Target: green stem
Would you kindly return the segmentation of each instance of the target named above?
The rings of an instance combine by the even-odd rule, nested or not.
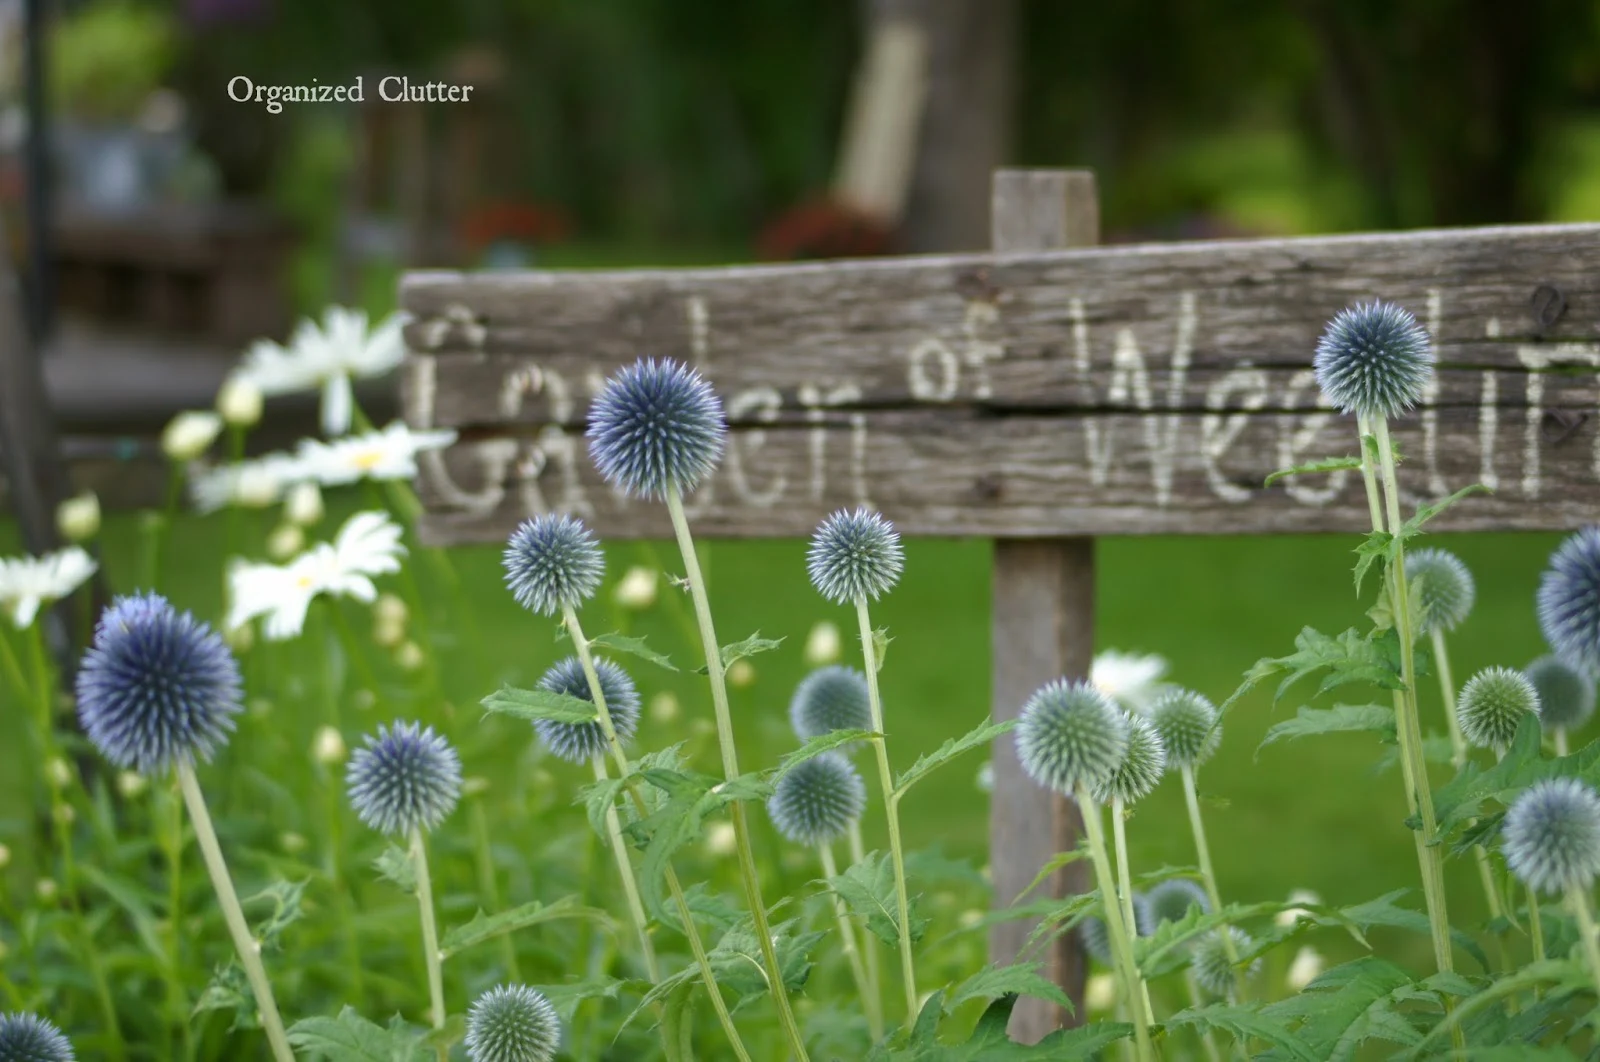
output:
[[[1106,925],[1114,961],[1122,981],[1123,996],[1129,1003],[1135,1031],[1135,1041],[1138,1057],[1144,1062],[1150,1062],[1157,1058],[1143,1007],[1139,1005],[1140,995],[1140,976],[1133,958],[1131,942],[1124,922],[1102,830],[1101,807],[1081,783],[1075,795],[1081,811],[1101,899],[1102,914]]]
[[[261,958],[258,945],[247,924],[230,876],[201,790],[190,763],[181,760],[176,769],[184,799],[194,826],[196,837],[240,962],[253,992],[262,1024],[277,1062],[295,1062]]]
[[[861,996],[872,1041],[876,1043],[884,1034],[882,1014],[879,1007],[874,1005],[862,955],[858,949],[853,925],[843,899],[835,894],[832,900],[842,947],[858,991]],[[827,879],[838,878],[838,871],[831,844],[824,843],[817,845],[823,873]]]
[[[678,488],[674,485],[668,487],[665,501],[670,514],[694,604],[707,667],[725,776],[729,781],[739,776],[738,764],[722,661],[703,577]],[[752,850],[744,802],[735,800],[730,807],[742,877],[771,991],[785,1034],[798,1062],[810,1061],[793,1009],[776,951]]]
[[[869,933],[863,932],[862,944],[869,987],[869,1006],[881,1016],[882,1012],[882,992],[878,953],[874,937]],[[865,863],[865,849],[858,819],[851,823],[848,833],[848,841],[853,866]]]
[[[1196,782],[1192,765],[1184,765],[1181,769],[1181,774],[1192,834],[1202,877],[1202,882],[1213,911],[1221,911],[1223,907],[1211,857],[1198,799]],[[1224,929],[1219,935],[1236,981],[1239,975],[1237,965],[1239,961],[1236,945],[1231,934]]]
[[[1138,933],[1138,922],[1133,900],[1133,888],[1125,827],[1126,811],[1122,797],[1114,796],[1111,805],[1111,813],[1113,829],[1113,844],[1118,882],[1118,888],[1124,921],[1131,936],[1136,937]],[[1155,1020],[1148,985],[1140,974],[1138,1003],[1143,1006],[1146,1021],[1153,1024]]]
[[[493,858],[491,837],[481,795],[474,795],[471,801],[471,815],[480,886],[492,910],[500,910],[501,902]],[[516,950],[511,934],[504,934],[501,938],[503,956],[510,979],[519,984],[522,980]]]
[[[1574,886],[1568,889],[1568,901],[1577,921],[1586,959],[1597,989],[1600,990],[1600,943],[1596,937],[1596,925],[1588,891]]]
[[[358,679],[364,687],[376,695],[379,689],[378,680],[369,660],[361,650],[361,644],[337,600],[327,596],[323,602],[331,619],[334,630],[346,657],[356,672]]]
[[[161,839],[168,865],[168,908],[167,971],[168,1005],[175,1019],[181,1022],[185,1058],[193,1058],[193,1043],[187,996],[182,984],[182,939],[181,924],[183,869],[183,806],[177,795],[168,789],[161,793],[161,803],[168,811],[165,827],[161,832]]]
[[[434,1029],[443,1029],[447,1017],[443,992],[442,965],[425,840],[421,829],[413,829],[410,839],[411,856],[416,880],[415,891],[420,910],[424,953],[429,987],[431,1024]],[[440,1062],[446,1059],[446,1048],[441,1046],[439,1052]]]
[[[871,727],[877,736],[871,740],[876,756],[879,779],[884,800],[896,891],[897,937],[907,1009],[907,1023],[915,1020],[919,1009],[910,936],[909,905],[898,811],[898,798],[894,791],[894,781],[886,750],[885,724],[877,676],[878,665],[867,603],[865,597],[857,597],[855,603],[869,696]]]
[[[1537,961],[1543,962],[1547,958],[1542,925],[1542,919],[1538,897],[1535,890],[1530,887],[1527,891],[1528,907],[1528,918],[1534,957]]]
[[[1558,757],[1563,758],[1569,755],[1568,741],[1567,732],[1565,727],[1557,727],[1553,734],[1555,752]]]
[[[1203,1048],[1209,1062],[1221,1062],[1221,1056],[1212,1032],[1209,1028],[1205,1028],[1199,1034]],[[1191,1005],[1195,1010],[1204,1005],[1198,987],[1194,979],[1192,971],[1186,970],[1183,974]]]
[[[660,971],[627,848],[622,836],[619,818],[614,804],[606,807],[605,822],[607,834],[623,887],[626,902],[640,945],[648,976],[653,985],[660,982]],[[592,761],[596,782],[604,782],[608,777],[604,759],[598,756]]]

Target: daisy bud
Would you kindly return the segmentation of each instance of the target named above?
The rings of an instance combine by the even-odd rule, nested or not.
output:
[[[35,894],[40,901],[48,904],[54,901],[58,894],[59,889],[56,881],[51,878],[46,877],[38,879],[35,883]]]
[[[845,834],[864,809],[866,798],[865,786],[854,766],[843,756],[830,752],[814,757],[799,764],[781,778],[768,802],[768,811],[779,832],[792,842],[810,847],[830,843]]]
[[[124,799],[132,800],[143,794],[149,786],[146,777],[134,771],[123,771],[118,774],[116,780],[116,786],[119,793]]]
[[[1557,656],[1573,666],[1592,675],[1600,671],[1600,528],[1589,526],[1578,531],[1563,541],[1551,558],[1537,594],[1537,610],[1540,626],[1546,640]]]
[[[1535,687],[1523,673],[1505,667],[1492,667],[1480,671],[1469,680],[1460,692],[1457,709],[1458,719],[1463,736],[1475,746],[1502,749],[1509,746],[1523,717],[1528,713],[1539,713],[1540,706]]]
[[[1184,878],[1171,878],[1158,883],[1150,888],[1146,894],[1146,903],[1152,923],[1158,925],[1163,922],[1176,922],[1187,916],[1191,909],[1197,909],[1203,913],[1209,913],[1210,905],[1204,889],[1194,881]]]
[[[469,1062],[552,1062],[560,1048],[561,1028],[557,1013],[546,997],[537,991],[519,984],[496,986],[478,997],[469,1010],[465,1045]]]
[[[461,784],[461,765],[456,751],[429,727],[404,722],[388,727],[379,725],[376,734],[365,737],[365,746],[352,755],[346,777],[348,796],[362,823],[386,835],[408,835],[415,830],[432,830],[456,807]]]
[[[281,834],[279,838],[280,846],[286,854],[296,854],[305,850],[308,845],[307,839],[300,833],[289,831]]]
[[[395,624],[386,622],[375,622],[373,628],[372,637],[374,644],[383,649],[396,649],[406,641],[407,629],[404,623]]]
[[[651,718],[660,724],[668,724],[676,720],[680,713],[680,705],[675,695],[667,691],[663,691],[654,695],[650,700],[649,709]]]
[[[234,727],[234,718],[242,709],[240,672],[237,662],[219,635],[187,612],[180,613],[158,594],[143,594],[117,598],[103,614],[76,680],[79,721],[90,740],[113,765],[148,775],[164,773],[179,763],[206,759],[227,740]]]
[[[994,785],[994,773],[992,761],[983,763],[979,769],[975,778],[975,785],[979,791],[992,794]]]
[[[470,797],[479,796],[488,791],[490,784],[489,780],[481,776],[473,776],[465,779],[462,789],[463,796]]]
[[[1087,979],[1084,996],[1086,1009],[1092,1012],[1110,1012],[1115,1005],[1117,990],[1116,980],[1111,973],[1095,973]]]
[[[70,785],[73,779],[73,772],[69,764],[63,758],[55,757],[47,761],[45,767],[47,777],[52,785],[56,788],[64,788]]]
[[[74,1062],[76,1057],[71,1044],[54,1024],[32,1013],[0,1013],[0,1062]]]
[[[284,503],[284,515],[286,520],[292,524],[302,527],[311,527],[323,519],[325,511],[322,493],[317,483],[308,481],[294,484],[287,492]]]
[[[1159,696],[1149,709],[1148,717],[1161,739],[1170,765],[1177,767],[1197,768],[1212,756],[1220,743],[1221,731],[1218,711],[1212,701],[1199,694],[1188,690],[1176,689]]]
[[[812,583],[823,597],[837,604],[849,604],[860,598],[878,599],[898,582],[904,566],[903,547],[893,525],[879,514],[862,507],[852,511],[840,510],[825,519],[813,535],[806,563]]]
[[[1287,972],[1286,981],[1289,988],[1296,992],[1303,990],[1320,975],[1324,967],[1324,957],[1315,949],[1309,946],[1303,946],[1296,953]]]
[[[1395,305],[1376,301],[1344,309],[1331,321],[1317,345],[1313,363],[1317,381],[1324,394],[1340,411],[1387,419],[1396,417],[1416,404],[1433,371],[1430,339],[1411,313]]]
[[[414,641],[406,641],[395,651],[395,659],[398,666],[404,671],[413,672],[420,670],[426,664],[426,654],[420,645]]]
[[[1165,749],[1154,726],[1143,715],[1126,716],[1128,742],[1124,755],[1114,771],[1095,788],[1095,799],[1108,804],[1116,797],[1126,804],[1134,803],[1145,796],[1156,786],[1165,770],[1167,759]]]
[[[97,495],[92,491],[86,491],[60,503],[56,511],[56,525],[63,538],[72,543],[83,543],[95,537],[101,527],[101,510]]]
[[[648,609],[656,600],[659,577],[657,570],[641,566],[634,566],[629,569],[614,590],[614,599],[620,607],[635,610]]]
[[[244,623],[225,632],[225,641],[229,648],[236,653],[246,653],[253,647],[255,636],[254,627],[248,623]]]
[[[798,685],[791,701],[789,713],[792,727],[800,742],[807,742],[837,730],[872,730],[868,688],[865,675],[860,671],[840,665],[832,665],[812,671]]]
[[[215,405],[217,411],[228,424],[240,428],[254,427],[262,418],[264,404],[262,390],[247,376],[235,373],[229,376],[219,390]]]
[[[1503,853],[1512,872],[1532,889],[1554,894],[1573,888],[1588,891],[1600,870],[1600,793],[1574,778],[1556,778],[1537,782],[1518,796],[1507,811],[1503,827]]]
[[[1570,666],[1551,654],[1535,660],[1524,672],[1537,693],[1541,722],[1545,729],[1571,731],[1581,728],[1594,713],[1596,702],[1596,688],[1589,675]]]
[[[1196,983],[1202,988],[1215,995],[1226,996],[1234,985],[1234,972],[1222,934],[1227,933],[1232,939],[1234,951],[1241,954],[1254,943],[1248,932],[1233,926],[1224,926],[1203,936],[1194,944],[1191,958],[1192,970]],[[1262,961],[1258,958],[1248,964],[1240,975],[1244,980],[1253,977],[1260,969]]]
[[[1310,912],[1302,907],[1289,907],[1279,912],[1275,917],[1275,924],[1281,927],[1288,927],[1305,918],[1309,917]],[[1293,889],[1289,894],[1288,899],[1290,903],[1311,904],[1321,904],[1323,901],[1321,895],[1309,889]]]
[[[1038,690],[1024,706],[1014,734],[1021,764],[1026,773],[1038,783],[1064,795],[1074,795],[1079,785],[1093,789],[1103,784],[1116,771],[1126,753],[1129,741],[1127,716],[1102,693],[1087,682],[1059,679]]]
[[[76,810],[72,805],[63,803],[55,806],[52,810],[52,816],[57,824],[63,826],[71,826],[76,820]]]
[[[379,594],[373,605],[374,624],[388,624],[404,626],[408,619],[408,609],[403,600],[391,593]]]
[[[1475,601],[1475,584],[1469,569],[1456,555],[1443,549],[1427,548],[1408,553],[1405,558],[1405,566],[1413,601],[1418,610],[1419,629],[1423,633],[1452,630],[1468,617]]]
[[[747,660],[742,658],[735,661],[728,667],[725,677],[728,685],[734,688],[747,688],[755,682],[756,672],[752,664]]]
[[[311,750],[312,759],[317,763],[324,766],[331,766],[343,762],[347,754],[345,742],[337,728],[330,726],[323,726],[316,731]]]
[[[609,744],[599,720],[582,723],[567,723],[539,718],[533,725],[540,739],[554,756],[572,763],[585,763],[608,752]],[[619,740],[626,745],[636,732],[639,720],[641,702],[635,685],[624,669],[606,658],[595,658],[594,666],[613,727]],[[549,669],[538,682],[539,688],[556,693],[565,694],[592,703],[593,698],[580,658],[573,656],[560,661]]]
[[[712,824],[706,835],[705,847],[709,853],[715,856],[724,856],[732,854],[737,849],[737,834],[731,822],[721,821]]]
[[[8,845],[0,844],[0,871],[9,866],[11,859],[11,851]]]
[[[281,474],[274,470],[256,465],[246,465],[239,469],[232,502],[240,506],[250,508],[264,508],[277,502],[282,495],[283,487]]]
[[[835,662],[840,658],[842,646],[839,628],[833,622],[822,621],[815,624],[810,630],[804,649],[804,660],[809,666],[819,667]]]
[[[161,437],[162,450],[171,461],[184,462],[193,460],[205,453],[216,439],[222,428],[222,419],[215,413],[208,411],[184,411],[176,415],[166,426]]]
[[[699,373],[673,360],[640,360],[609,379],[589,409],[588,445],[591,457],[606,482],[633,497],[663,498],[671,487],[687,494],[714,469],[721,456],[726,428],[721,402]]]
[[[269,534],[266,544],[267,553],[273,560],[285,561],[299,554],[305,543],[304,533],[300,526],[291,523],[280,525]]]
[[[559,615],[565,607],[578,608],[596,592],[604,571],[604,559],[597,540],[581,521],[567,516],[543,515],[523,523],[511,535],[503,555],[507,586],[519,604],[533,612],[549,616]]]

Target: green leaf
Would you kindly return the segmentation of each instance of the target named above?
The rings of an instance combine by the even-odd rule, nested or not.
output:
[[[598,836],[607,836],[608,831],[605,821],[606,810],[615,806],[619,797],[628,784],[627,780],[615,777],[608,778],[580,787],[577,803],[582,803],[592,827]],[[655,770],[681,771],[685,764],[682,754],[683,743],[680,742],[657,751],[646,754],[630,766],[629,778],[636,778],[644,772]],[[647,786],[640,786],[640,796],[647,807],[653,808],[657,792]],[[633,803],[630,797],[626,810],[631,813]]]
[[[592,638],[589,643],[592,650],[608,650],[629,654],[669,671],[679,670],[668,657],[649,648],[644,638],[624,635],[619,632],[609,632]]]
[[[302,904],[303,894],[310,880],[291,883],[279,880],[259,892],[242,900],[242,904],[248,907],[266,902],[272,905],[271,913],[257,925],[255,934],[263,949],[272,950],[279,946],[282,933],[287,927],[300,920],[304,915]]]
[[[387,846],[372,865],[382,878],[390,882],[405,892],[414,892],[416,888],[415,868],[408,850],[392,844]]]
[[[613,924],[610,915],[603,910],[582,905],[580,896],[570,895],[548,905],[534,901],[488,916],[480,909],[470,923],[447,930],[440,942],[441,958],[447,959],[467,948],[502,935],[547,922],[570,919],[588,920],[604,925]]]
[[[298,1021],[288,1031],[290,1046],[319,1053],[326,1062],[416,1062],[422,1058],[421,1037],[413,1030],[392,1025],[388,1028],[381,1027],[360,1016],[353,1008],[346,1006],[336,1018],[316,1017]]]
[[[1071,1001],[1058,985],[1039,974],[1042,963],[1019,963],[1011,965],[989,965],[952,988],[945,1005],[947,1012],[970,1000],[978,999],[989,1000],[1008,995],[1025,995],[1054,1002],[1070,1011],[1072,1007]]]
[[[1421,506],[1414,515],[1403,524],[1399,537],[1400,544],[1410,539],[1420,535],[1422,526],[1461,499],[1476,493],[1491,493],[1488,487],[1480,483],[1467,486],[1440,500]]]
[[[889,635],[887,628],[873,629],[872,636],[873,649],[875,668],[875,673],[881,673],[884,666],[889,645],[893,640]]]
[[[845,903],[850,912],[862,921],[871,932],[893,948],[899,944],[897,901],[892,863],[888,853],[873,852],[866,855],[863,861],[852,865],[838,876],[827,879],[826,883]],[[920,940],[928,921],[916,914],[916,897],[908,897],[910,933],[913,942]]]
[[[881,736],[872,731],[840,729],[828,732],[809,741],[800,748],[784,756],[778,765],[767,778],[768,783],[774,786],[786,775],[804,762],[841,747],[872,739]]]
[[[1324,734],[1350,732],[1368,732],[1375,733],[1391,742],[1395,739],[1395,721],[1393,708],[1375,704],[1355,705],[1340,704],[1328,709],[1317,709],[1306,706],[1300,707],[1294,719],[1275,724],[1267,732],[1257,749],[1258,758],[1261,750],[1276,742]]]
[[[739,642],[723,646],[721,650],[722,665],[724,670],[737,660],[775,649],[781,645],[783,638],[773,639],[762,638],[758,632]]]
[[[1263,680],[1285,673],[1275,693],[1274,703],[1281,700],[1291,686],[1308,676],[1320,671],[1328,671],[1316,692],[1320,694],[1347,683],[1368,682],[1385,689],[1400,689],[1404,687],[1393,648],[1378,634],[1363,636],[1352,628],[1333,638],[1306,626],[1295,640],[1296,651],[1282,658],[1262,658],[1247,672],[1241,685],[1221,706],[1224,711]]]
[[[1317,1056],[1330,1062],[1353,1062],[1361,1043],[1376,1038],[1409,1046],[1421,1041],[1421,1034],[1395,1010],[1395,991],[1412,987],[1415,981],[1403,968],[1373,956],[1366,956],[1324,972],[1300,994],[1269,1006],[1262,1012],[1275,1019],[1298,1024],[1293,1031]]]
[[[506,686],[482,699],[481,704],[490,712],[505,714],[528,720],[548,720],[561,723],[580,724],[594,721],[597,717],[596,708],[591,701],[567,694],[540,689],[523,689]]]
[[[1544,984],[1563,984],[1586,990],[1591,987],[1589,976],[1583,964],[1567,960],[1549,959],[1530,963],[1513,972],[1498,978],[1481,991],[1461,1002],[1417,1045],[1409,1057],[1416,1059],[1424,1057],[1423,1051],[1428,1044],[1448,1035],[1450,1029],[1480,1011],[1502,999]]]
[[[557,985],[534,985],[550,1002],[564,1021],[570,1022],[577,1008],[582,1002],[592,999],[617,999],[622,989],[630,983],[604,974],[589,979]]]
[[[770,983],[759,939],[754,930],[754,921],[747,917],[725,933],[708,955],[719,985],[740,993],[739,1009],[769,991]],[[771,926],[774,948],[787,991],[797,992],[803,989],[811,968],[809,953],[827,934],[823,932],[798,933],[796,929],[800,922],[796,919]]]
[[[1268,488],[1279,479],[1296,475],[1322,473],[1351,469],[1359,469],[1361,465],[1361,458],[1352,456],[1328,458],[1303,464],[1273,472],[1266,477],[1263,486]]]
[[[647,910],[661,923],[675,924],[675,917],[668,914],[665,904],[666,873],[676,852],[699,837],[706,819],[732,802],[740,800],[766,800],[773,787],[758,775],[749,774],[726,780],[691,772],[660,769],[643,769],[639,775],[661,792],[666,799],[651,814],[627,827],[627,832],[644,846],[645,854],[639,871],[639,889]]]
[[[908,789],[934,770],[960,755],[990,743],[993,739],[1013,729],[1017,725],[1018,719],[1011,719],[999,722],[987,721],[961,737],[947,740],[935,751],[921,757],[897,779],[894,789],[894,797],[899,800]]]
[[[135,882],[106,873],[89,862],[78,866],[79,873],[90,883],[100,890],[127,914],[141,943],[149,954],[164,968],[169,960],[164,935],[159,928],[152,908]]]
[[[1377,926],[1402,929],[1431,937],[1431,927],[1427,914],[1399,906],[1394,902],[1410,891],[1403,889],[1393,891],[1366,903],[1343,908],[1341,914],[1364,930]],[[1471,955],[1485,970],[1489,968],[1487,957],[1476,941],[1461,931],[1452,929],[1450,934],[1456,945]]]
[[[1360,594],[1365,576],[1375,562],[1388,559],[1391,555],[1393,536],[1389,532],[1377,530],[1368,533],[1356,550],[1358,559],[1354,569],[1354,577],[1356,592]]]
[[[1485,770],[1469,761],[1452,781],[1435,791],[1435,808],[1441,838],[1448,828],[1482,814],[1485,802],[1494,801],[1506,806],[1521,791],[1537,781],[1555,777],[1576,777],[1592,785],[1600,784],[1600,742],[1593,742],[1565,758],[1544,758],[1542,751],[1542,729],[1536,716],[1530,714],[1519,726],[1510,748],[1499,762]]]
[[[1251,1040],[1259,1040],[1278,1048],[1289,1057],[1307,1062],[1325,1062],[1324,1058],[1316,1053],[1298,1038],[1280,1021],[1265,1013],[1255,1005],[1216,1003],[1210,1005],[1184,1010],[1167,1018],[1167,1027],[1189,1025],[1226,1032],[1242,1047],[1247,1048]]]

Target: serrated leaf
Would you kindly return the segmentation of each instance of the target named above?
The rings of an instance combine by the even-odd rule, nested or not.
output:
[[[642,778],[660,791],[665,799],[651,814],[627,827],[627,833],[644,846],[645,852],[639,871],[639,890],[647,910],[660,922],[675,925],[675,918],[666,911],[665,900],[666,872],[675,853],[699,837],[708,817],[735,801],[748,800],[766,800],[773,788],[759,775],[749,774],[726,780],[692,772],[646,768],[639,772]]]
[[[441,959],[447,959],[467,948],[502,935],[547,922],[571,919],[589,920],[604,925],[612,924],[611,916],[604,910],[583,905],[579,896],[570,895],[548,905],[534,901],[489,916],[480,909],[470,923],[447,930],[440,941]]]
[[[540,689],[524,689],[507,686],[483,698],[481,703],[486,710],[528,720],[547,720],[560,723],[579,724],[596,721],[597,710],[591,701],[571,695]]]
[[[1355,551],[1358,557],[1354,570],[1355,589],[1359,596],[1366,575],[1374,563],[1380,560],[1387,560],[1391,554],[1393,537],[1388,531],[1376,530],[1367,533]]]
[[[722,936],[708,954],[718,984],[740,994],[739,1008],[769,992],[770,983],[759,939],[755,933],[753,920],[746,917]],[[771,925],[774,949],[787,991],[797,992],[803,989],[811,968],[809,953],[827,935],[822,932],[797,932],[798,919]]]
[[[1300,994],[1265,1008],[1263,1013],[1292,1026],[1297,1037],[1326,1062],[1352,1062],[1361,1043],[1375,1037],[1409,1046],[1419,1042],[1423,1035],[1393,1009],[1395,991],[1414,985],[1412,977],[1403,969],[1378,957],[1366,956],[1324,972]]]
[[[1073,1009],[1070,1000],[1057,984],[1040,975],[1041,963],[1020,963],[1009,965],[992,964],[951,988],[945,1006],[947,1012],[952,1011],[963,1003],[975,999],[991,1000],[1008,995],[1025,995],[1054,1002],[1070,1011]]]
[[[255,935],[264,950],[273,950],[279,946],[282,933],[287,927],[300,920],[304,915],[302,903],[304,892],[310,880],[291,882],[279,880],[241,902],[244,906],[255,907],[267,902],[273,906],[270,913],[257,924]]]
[[[619,632],[609,632],[590,638],[589,643],[591,650],[608,650],[634,656],[669,671],[680,670],[668,657],[650,648],[643,637],[625,635]]]
[[[768,782],[774,786],[786,775],[801,764],[822,754],[880,736],[874,732],[863,730],[835,730],[817,737],[807,742],[800,748],[784,756],[768,777]]]
[[[1412,909],[1400,907],[1395,901],[1410,891],[1401,888],[1365,903],[1341,908],[1341,914],[1364,930],[1377,926],[1402,929],[1431,937],[1431,925],[1427,915]],[[1489,968],[1487,957],[1476,941],[1461,931],[1452,929],[1451,934],[1454,944],[1468,953],[1485,969]]]
[[[406,892],[414,892],[416,888],[415,868],[410,854],[406,849],[390,844],[373,863],[373,867],[381,877]]]
[[[593,978],[557,985],[534,985],[549,1001],[563,1020],[569,1023],[581,1002],[592,999],[617,999],[622,989],[630,983],[607,975],[599,975]]]
[[[1393,741],[1395,737],[1395,721],[1393,708],[1375,704],[1355,705],[1338,704],[1328,709],[1318,709],[1301,705],[1294,719],[1275,724],[1269,729],[1256,750],[1258,758],[1261,750],[1276,742],[1332,733],[1370,732]]]
[[[1261,681],[1280,674],[1285,675],[1274,694],[1274,703],[1281,701],[1289,689],[1304,678],[1320,671],[1328,671],[1316,692],[1321,693],[1348,683],[1368,682],[1386,689],[1403,689],[1397,657],[1398,642],[1391,648],[1379,635],[1363,636],[1352,628],[1335,637],[1326,635],[1310,627],[1304,627],[1295,640],[1296,652],[1283,657],[1260,659],[1246,674],[1241,685],[1222,705],[1224,711]]]
[[[421,1059],[421,1037],[409,1029],[384,1028],[362,1017],[353,1008],[346,1006],[336,1018],[316,1017],[298,1021],[286,1032],[291,1046],[319,1053],[326,1062],[416,1062]]]
[[[1582,963],[1565,960],[1547,959],[1530,963],[1513,972],[1501,976],[1481,991],[1463,1001],[1425,1036],[1408,1057],[1415,1059],[1422,1058],[1427,1045],[1446,1036],[1452,1028],[1500,1000],[1526,990],[1547,984],[1570,984],[1587,990],[1591,987],[1588,974]]]
[[[1217,1003],[1188,1009],[1168,1017],[1166,1027],[1189,1025],[1226,1032],[1242,1047],[1247,1048],[1252,1039],[1268,1043],[1301,1062],[1325,1062],[1278,1020],[1264,1013],[1256,1005]]]
[[[1413,516],[1404,522],[1399,538],[1401,544],[1421,534],[1421,528],[1430,520],[1462,499],[1476,493],[1493,493],[1483,484],[1479,483],[1467,486],[1442,499],[1421,506]]]
[[[888,853],[872,852],[837,876],[826,879],[826,883],[844,902],[852,914],[861,920],[872,933],[892,947],[897,947],[899,942],[898,909],[892,862]],[[928,921],[917,916],[915,896],[909,896],[908,901],[911,940],[915,943],[920,940]]]
[[[1347,456],[1323,459],[1272,472],[1265,479],[1263,486],[1268,488],[1279,479],[1297,475],[1321,473],[1361,468],[1361,461],[1360,457]]]
[[[889,635],[887,628],[879,628],[872,631],[873,654],[875,673],[880,673],[884,667],[889,646],[893,640]]]
[[[1535,782],[1554,777],[1576,777],[1592,785],[1600,784],[1600,742],[1593,742],[1567,757],[1546,759],[1542,752],[1543,732],[1537,717],[1530,714],[1519,726],[1511,746],[1497,764],[1483,770],[1470,760],[1452,781],[1435,791],[1435,809],[1441,837],[1452,826],[1482,814],[1484,804],[1490,800],[1507,805],[1515,795]]]
[[[762,638],[758,631],[742,641],[723,646],[720,651],[724,670],[737,660],[778,648],[784,639],[772,639]]]
[[[920,781],[934,770],[961,755],[987,744],[1000,735],[1008,732],[1016,726],[1018,719],[1011,719],[998,722],[986,721],[973,730],[960,737],[947,740],[937,750],[921,757],[895,781],[894,797],[900,799],[910,787]]]

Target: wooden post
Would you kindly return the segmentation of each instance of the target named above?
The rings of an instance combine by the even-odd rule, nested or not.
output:
[[[1094,538],[1076,537],[995,540],[993,573],[992,682],[994,719],[1014,718],[1031,692],[1056,677],[1087,677],[1093,653],[1094,591]],[[1041,788],[1021,771],[1013,739],[1008,735],[994,743],[990,860],[996,908],[1009,906],[1052,856],[1076,847],[1082,824],[1075,803]],[[1081,170],[1000,170],[993,177],[991,225],[994,252],[1055,250],[1099,242],[1098,202],[1093,173]],[[1075,934],[1059,936],[1042,956],[1048,976],[1067,991],[1076,1009],[1072,1022],[1083,1020],[1084,959]],[[1009,1032],[1015,1040],[1033,1044],[1062,1024],[1067,1014],[1045,1001],[1023,997],[1012,1014]],[[998,923],[991,931],[989,946],[991,962],[1017,962],[1022,947],[1033,926],[1025,921]],[[1057,872],[1037,895],[1058,897],[1086,890],[1086,866],[1081,861]]]

